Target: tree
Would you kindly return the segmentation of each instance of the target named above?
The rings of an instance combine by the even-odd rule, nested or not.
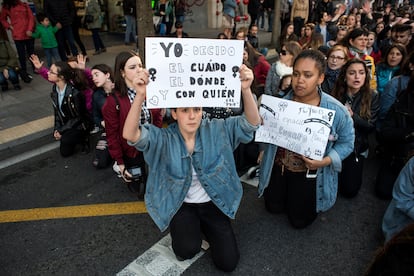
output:
[[[138,44],[139,53],[143,63],[145,66],[145,37],[154,36],[155,34],[153,23],[153,12],[151,6],[151,0],[136,0],[136,5],[137,9],[136,10],[137,14],[136,14],[138,38],[137,40]]]

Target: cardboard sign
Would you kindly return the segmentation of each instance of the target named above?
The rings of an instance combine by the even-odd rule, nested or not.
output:
[[[263,95],[260,107],[260,114],[263,119],[263,125],[256,131],[255,141],[260,142],[271,143],[312,159],[321,161],[324,155],[331,128],[336,111],[328,109],[300,103],[293,101],[274,97],[267,95]]]
[[[204,39],[184,38],[152,37],[146,37],[146,67],[150,75],[150,81],[147,87],[147,108],[196,107],[239,107],[241,98],[241,84],[239,76],[239,68],[242,63],[244,42],[239,40]]]

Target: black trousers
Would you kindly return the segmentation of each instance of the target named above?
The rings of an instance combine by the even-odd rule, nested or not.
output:
[[[349,198],[355,197],[358,193],[361,187],[362,183],[362,178],[363,168],[365,157],[359,155],[356,157],[355,153],[351,153],[347,158],[343,160],[342,165],[342,170],[339,176],[339,193],[343,196]]]
[[[230,272],[234,270],[239,260],[240,256],[234,233],[232,228],[230,219],[219,209],[211,202],[198,204],[188,203],[184,203],[174,216],[170,224],[170,232],[172,239],[172,247],[177,257],[184,259],[189,259],[194,257],[201,250],[202,234],[204,234],[210,245],[213,261],[216,267],[226,272]]]
[[[63,157],[67,157],[72,155],[75,153],[77,144],[78,145],[85,145],[86,141],[86,133],[84,130],[74,129],[70,129],[63,133],[60,140],[60,152]]]
[[[291,225],[296,228],[304,228],[312,223],[317,218],[316,205],[316,178],[306,178],[306,172],[292,172],[285,169],[283,172],[281,166],[275,164],[272,170],[272,173],[268,187],[264,191],[265,208],[271,213],[279,213],[286,212]]]

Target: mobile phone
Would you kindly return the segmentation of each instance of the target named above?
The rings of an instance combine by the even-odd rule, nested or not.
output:
[[[306,178],[316,178],[317,176],[317,170],[313,170],[307,169],[306,176]]]

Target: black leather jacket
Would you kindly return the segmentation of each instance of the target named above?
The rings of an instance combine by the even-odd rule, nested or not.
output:
[[[88,123],[87,114],[84,96],[81,92],[69,84],[67,84],[63,101],[60,109],[59,110],[58,98],[58,94],[56,89],[56,85],[53,86],[53,90],[51,94],[51,97],[54,110],[55,119],[54,130],[56,130],[61,134],[68,130],[73,128],[86,131],[89,128]]]

